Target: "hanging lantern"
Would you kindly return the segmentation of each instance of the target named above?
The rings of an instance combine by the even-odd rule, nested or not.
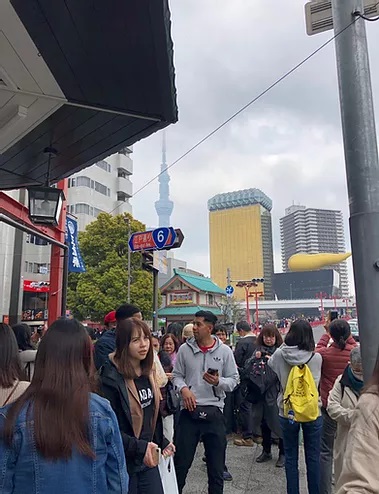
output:
[[[32,222],[36,224],[41,224],[57,226],[58,225],[60,216],[65,198],[63,190],[52,187],[44,187],[34,186],[28,188],[29,198],[29,216]]]

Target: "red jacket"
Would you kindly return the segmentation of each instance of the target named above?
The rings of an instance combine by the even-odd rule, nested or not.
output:
[[[329,347],[328,345],[331,339],[329,334],[325,333],[321,338],[316,348],[317,353],[321,354],[323,360],[322,363],[322,368],[320,385],[322,404],[324,408],[327,408],[327,403],[329,394],[333,387],[337,377],[343,373],[349,361],[351,351],[357,344],[351,335],[346,342],[345,350],[341,350],[336,343],[333,342]]]

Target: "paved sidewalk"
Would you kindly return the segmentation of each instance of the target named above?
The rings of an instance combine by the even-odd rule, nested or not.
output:
[[[233,445],[233,437],[230,437],[228,442],[227,455],[227,465],[229,470],[233,476],[233,482],[225,482],[224,494],[245,494],[249,493],[260,494],[286,494],[286,485],[284,469],[279,469],[274,466],[278,455],[278,448],[274,445],[272,450],[273,456],[273,460],[267,463],[262,464],[258,464],[254,461],[261,451],[261,447],[238,447]],[[201,459],[203,452],[203,446],[199,445],[196,457],[189,474],[186,487],[182,494],[207,494],[207,480],[206,467]],[[300,450],[300,472],[301,494],[307,494],[305,475],[305,468],[302,447]]]

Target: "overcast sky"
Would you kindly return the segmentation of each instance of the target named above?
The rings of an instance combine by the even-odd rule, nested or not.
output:
[[[261,188],[273,201],[274,258],[276,271],[281,271],[279,218],[293,201],[311,207],[342,209],[345,220],[347,249],[349,247],[347,194],[336,74],[334,44],[330,45],[182,161],[171,169],[171,198],[175,204],[172,220],[172,226],[182,228],[185,238],[182,249],[176,252],[176,257],[186,260],[190,268],[209,274],[208,229],[207,199],[218,193],[254,187]],[[304,4],[301,0],[271,0],[171,0],[171,7],[179,113],[179,122],[167,129],[168,164],[172,162],[218,125],[334,34],[330,32],[310,37],[305,33]],[[161,157],[161,133],[134,145],[134,191],[159,172]],[[150,226],[158,224],[153,201],[158,197],[158,180],[132,198],[134,216]],[[379,23],[367,23],[376,114],[379,108]]]

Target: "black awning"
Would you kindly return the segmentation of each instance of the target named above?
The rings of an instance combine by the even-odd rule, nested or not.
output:
[[[0,155],[0,189],[8,189],[33,184],[44,183],[47,170],[47,157],[43,153],[44,148],[50,146],[58,150],[58,157],[52,161],[50,179],[56,181],[96,162],[126,146],[130,145],[177,120],[176,93],[174,83],[173,50],[170,34],[170,14],[167,0],[10,0],[11,5],[33,42],[38,53],[45,63],[61,95],[51,98],[59,107],[42,119],[28,133],[17,140]],[[50,95],[41,91],[40,99],[48,99]],[[16,96],[23,94],[23,88],[17,88]]]

